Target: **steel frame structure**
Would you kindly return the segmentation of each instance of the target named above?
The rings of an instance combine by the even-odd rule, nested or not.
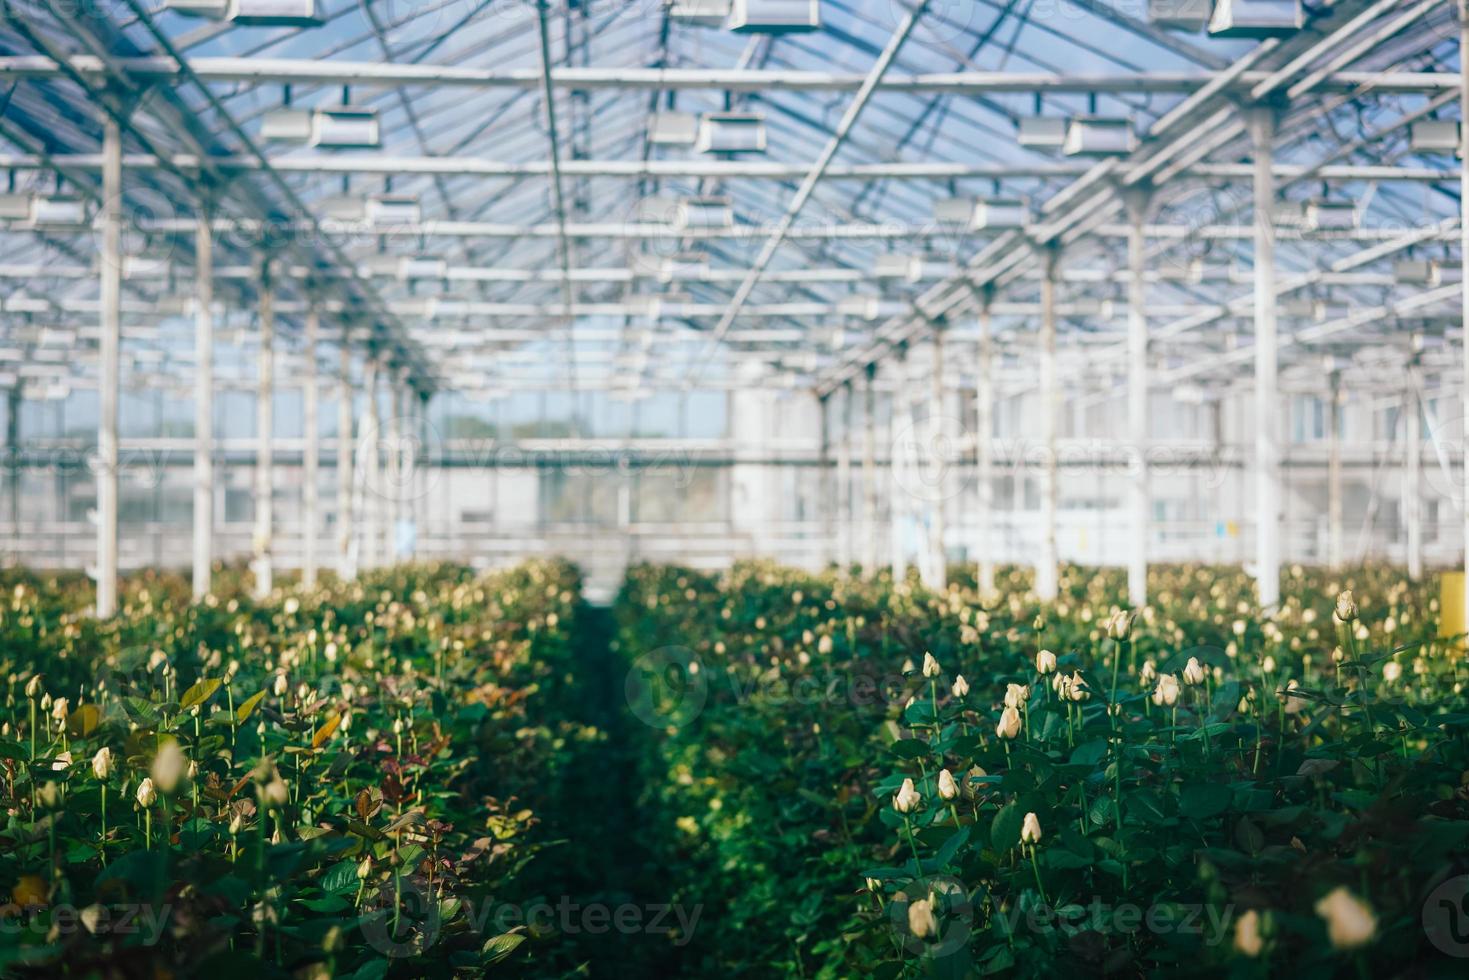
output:
[[[9,177],[5,200],[81,198],[85,219],[66,223],[0,217],[0,385],[21,396],[52,383],[100,390],[98,611],[115,608],[117,399],[123,364],[133,385],[195,372],[195,593],[207,591],[213,478],[208,418],[215,391],[246,383],[216,371],[218,332],[242,330],[254,345],[261,431],[255,563],[267,589],[271,570],[271,395],[276,377],[303,380],[313,421],[323,393],[338,393],[339,444],[337,569],[345,574],[388,553],[410,511],[399,497],[378,506],[373,484],[403,479],[427,398],[448,390],[509,390],[526,359],[556,361],[568,391],[796,385],[842,418],[837,446],[822,435],[830,557],[876,564],[874,390],[895,391],[895,409],[936,452],[970,427],[943,422],[953,393],[973,390],[976,434],[960,440],[987,484],[996,399],[1035,393],[1042,411],[1045,542],[1038,591],[1054,593],[1055,462],[1062,406],[1125,398],[1131,464],[1129,599],[1147,601],[1149,394],[1183,384],[1253,401],[1257,573],[1264,606],[1278,602],[1279,432],[1275,418],[1282,391],[1316,391],[1333,404],[1373,387],[1382,358],[1416,344],[1405,378],[1460,400],[1469,432],[1469,360],[1463,354],[1469,303],[1469,127],[1458,126],[1459,150],[1415,142],[1420,123],[1458,123],[1469,97],[1463,0],[1336,0],[1311,9],[1306,30],[1253,42],[1170,32],[1091,0],[1072,0],[1045,17],[1009,0],[932,10],[926,0],[825,2],[820,32],[752,39],[673,21],[661,2],[538,0],[526,7],[422,5],[402,15],[379,4],[323,4],[323,27],[244,27],[200,22],[130,0],[107,12],[19,0],[0,19],[0,167]],[[653,113],[729,110],[760,111],[771,147],[762,156],[707,154],[653,140]],[[280,145],[263,137],[272,111],[346,104],[374,111],[381,142],[369,150]],[[1137,142],[1123,153],[1070,156],[1017,141],[1022,118],[1097,114],[1128,120]],[[935,207],[948,197],[1019,201],[1030,218],[1019,227],[958,227],[935,219]],[[410,199],[414,214],[387,221],[341,219],[338,202]],[[704,228],[679,217],[690,198],[726,199],[733,219]],[[942,583],[943,507],[928,509],[927,578]],[[930,373],[917,409],[904,394],[913,365]],[[890,451],[887,465],[941,471],[943,459],[901,461]],[[1322,202],[1350,220],[1322,227]],[[320,452],[313,435],[303,456],[314,475]]]

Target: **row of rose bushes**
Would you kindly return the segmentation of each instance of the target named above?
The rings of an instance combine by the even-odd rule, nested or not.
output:
[[[1287,570],[1282,607],[1266,616],[1251,602],[1252,582],[1236,568],[1156,568],[1146,610],[1124,610],[1120,574],[1068,569],[1059,601],[1039,604],[1021,571],[1002,572],[997,597],[980,597],[964,584],[936,594],[917,586],[746,564],[721,577],[682,568],[634,568],[617,603],[619,647],[629,666],[629,698],[651,735],[643,764],[649,840],[690,902],[702,901],[721,931],[692,948],[705,975],[893,976],[1048,975],[1060,970],[1254,976],[1288,969],[1305,975],[1451,974],[1468,948],[1469,750],[1461,644],[1437,638],[1433,584],[1411,585],[1392,569]]]
[[[482,577],[451,565],[408,566],[255,602],[242,595],[243,576],[222,574],[217,592],[195,605],[177,576],[145,575],[128,581],[119,615],[99,622],[85,608],[90,591],[79,577],[6,573],[0,611],[0,673],[6,688],[0,719],[0,880],[10,884],[9,903],[0,909],[0,971],[11,974],[360,977],[447,975],[491,966],[533,972],[537,943],[553,942],[515,914],[525,904],[524,868],[546,844],[540,814],[556,805],[554,783],[569,746],[596,737],[559,710],[571,683],[580,576],[565,562],[535,561]]]

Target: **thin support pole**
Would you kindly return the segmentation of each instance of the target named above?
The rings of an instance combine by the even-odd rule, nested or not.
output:
[[[1422,414],[1419,399],[1419,368],[1411,364],[1407,370],[1408,388],[1403,399],[1404,457],[1404,470],[1402,488],[1402,500],[1405,523],[1406,565],[1408,578],[1413,581],[1421,580],[1423,573],[1423,514],[1421,484],[1422,476],[1422,443],[1423,439]]]
[[[977,584],[981,598],[993,596],[995,592],[994,490],[993,455],[994,409],[994,384],[993,369],[994,351],[990,304],[993,292],[987,289],[982,298],[979,316],[979,354],[976,383],[976,475],[978,502],[976,551],[977,561]]]
[[[273,469],[274,327],[273,292],[270,280],[271,266],[268,259],[261,262],[259,305],[259,361],[257,379],[257,455],[256,462],[254,556],[255,594],[259,599],[268,596],[273,588],[273,541],[274,519],[273,494],[274,480]]]
[[[876,574],[878,555],[878,490],[876,470],[876,414],[874,380],[876,368],[874,364],[867,364],[864,374],[864,439],[862,465],[863,503],[863,533],[862,574],[869,579]]]
[[[1344,527],[1343,520],[1341,438],[1342,420],[1342,398],[1341,375],[1339,370],[1332,370],[1329,376],[1328,435],[1328,533],[1327,564],[1332,571],[1339,570],[1343,564]]]
[[[842,432],[838,448],[837,471],[837,561],[842,574],[849,573],[852,560],[852,459],[853,391],[851,383],[847,382],[842,387]]]
[[[1461,67],[1469,63],[1469,0],[1459,0],[1458,7],[1460,26],[1459,58],[1460,64],[1460,143],[1459,150],[1461,186],[1460,195],[1460,240],[1462,304],[1461,329],[1464,344],[1461,400],[1465,437],[1469,440],[1469,71]],[[1463,522],[1461,541],[1464,553],[1463,608],[1469,609],[1469,441],[1465,441],[1462,454],[1466,471],[1465,495],[1460,508]]]
[[[907,577],[907,560],[905,532],[910,510],[904,485],[910,460],[909,446],[913,437],[913,418],[911,398],[907,391],[906,348],[901,346],[897,351],[895,370],[902,382],[894,395],[889,428],[889,509],[890,571],[894,583],[902,583]]]
[[[824,566],[834,561],[834,546],[835,528],[832,512],[834,493],[831,468],[830,436],[832,411],[829,396],[817,396],[818,422],[818,460],[817,513],[820,537],[819,564]]]
[[[929,575],[927,584],[934,590],[943,590],[947,585],[945,508],[947,501],[947,481],[949,440],[946,425],[945,392],[943,383],[944,361],[943,329],[936,325],[932,335],[933,360],[931,367],[930,401],[927,426],[928,455],[931,472],[927,483],[930,499]]]
[[[317,348],[319,333],[319,314],[314,306],[307,310],[304,331],[304,349],[305,369],[303,383],[303,418],[305,442],[303,460],[303,502],[302,532],[303,540],[302,586],[309,589],[316,585],[318,576],[319,490],[319,421]]]
[[[385,476],[383,487],[386,497],[385,553],[390,565],[400,558],[398,546],[398,530],[402,520],[403,493],[402,488],[403,408],[401,381],[390,371],[387,379],[388,409],[385,454]]]
[[[1150,534],[1149,519],[1148,406],[1149,393],[1148,364],[1149,339],[1146,312],[1144,223],[1147,215],[1148,199],[1146,191],[1132,191],[1126,200],[1129,217],[1128,250],[1129,271],[1128,292],[1128,386],[1127,395],[1129,440],[1132,452],[1129,500],[1130,526],[1128,553],[1128,594],[1131,607],[1139,610],[1147,604],[1148,547]]]
[[[196,602],[209,593],[212,583],[214,504],[213,428],[213,238],[209,215],[203,212],[197,221],[196,238],[195,368],[195,404],[193,482],[193,540],[192,593]]]
[[[356,578],[356,544],[354,532],[353,503],[354,470],[353,407],[354,394],[351,375],[351,350],[344,337],[339,352],[340,361],[339,376],[337,443],[337,519],[338,575],[344,582]]]
[[[1248,120],[1254,151],[1253,195],[1254,199],[1254,337],[1255,371],[1254,399],[1256,507],[1256,574],[1259,604],[1266,610],[1278,607],[1280,596],[1281,475],[1278,424],[1278,348],[1275,301],[1275,271],[1273,224],[1274,205],[1273,144],[1276,125],[1275,108],[1261,105],[1250,110]]]
[[[1056,355],[1056,290],[1060,252],[1054,244],[1043,245],[1044,275],[1041,282],[1041,327],[1039,364],[1042,434],[1044,453],[1040,492],[1042,539],[1039,559],[1035,574],[1036,595],[1044,602],[1052,602],[1057,598],[1059,590],[1059,557],[1057,533],[1058,489],[1058,428],[1059,394]]]
[[[360,435],[360,463],[359,468],[361,510],[363,526],[361,536],[361,559],[363,568],[371,569],[377,566],[381,539],[381,511],[379,493],[379,433],[380,417],[378,401],[378,376],[380,372],[377,355],[371,355],[365,360],[363,385],[366,398],[365,416]]]
[[[118,418],[121,306],[121,258],[120,249],[122,177],[122,140],[120,126],[109,114],[104,120],[101,222],[102,228],[102,251],[100,267],[100,349],[98,460],[96,493],[98,520],[97,527],[96,610],[98,618],[108,618],[116,612],[118,595]]]

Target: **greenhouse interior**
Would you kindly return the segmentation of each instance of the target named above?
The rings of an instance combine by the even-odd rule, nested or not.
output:
[[[1193,976],[1460,977],[1469,954],[1469,509],[1469,149],[1465,0],[13,0],[0,9],[0,351],[4,451],[0,493],[0,975],[23,977],[746,977]]]

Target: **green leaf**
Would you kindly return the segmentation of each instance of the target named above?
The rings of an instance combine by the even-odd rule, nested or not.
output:
[[[930,750],[928,743],[922,739],[908,738],[894,743],[891,747],[892,752],[900,758],[907,760],[911,760],[923,757],[929,754]]]
[[[237,723],[242,724],[251,716],[256,708],[263,699],[267,691],[262,690],[249,698],[237,707],[235,715]]]
[[[1181,815],[1193,819],[1205,819],[1223,812],[1229,808],[1232,798],[1232,792],[1228,787],[1217,783],[1205,783],[1185,786],[1180,795],[1179,808]]]
[[[1093,739],[1076,747],[1070,758],[1070,764],[1090,767],[1094,766],[1106,756],[1107,744],[1104,739]]]
[[[524,935],[513,933],[506,933],[492,938],[485,943],[482,951],[486,956],[485,964],[491,964],[501,961],[510,955],[525,939]]]
[[[222,684],[222,680],[218,678],[213,678],[199,681],[186,690],[180,701],[180,711],[186,711],[207,701],[215,694]]]
[[[330,893],[353,891],[358,886],[357,869],[358,861],[351,859],[345,859],[328,869],[321,879],[320,886],[323,891]]]
[[[991,847],[998,852],[1008,850],[1019,843],[1024,816],[1017,803],[1012,801],[1000,809],[996,814],[991,827]]]
[[[87,737],[98,727],[101,721],[101,712],[96,704],[83,704],[69,714],[66,720],[67,733],[74,737]]]

